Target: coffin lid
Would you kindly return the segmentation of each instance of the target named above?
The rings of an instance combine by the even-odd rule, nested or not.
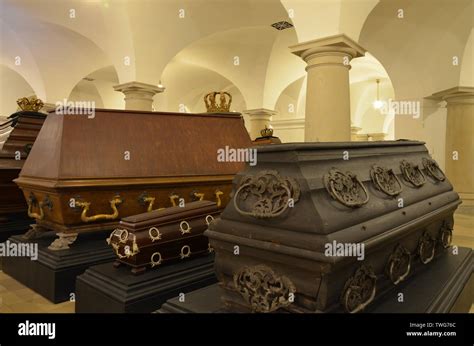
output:
[[[230,242],[235,242],[237,238],[246,238],[250,242],[264,241],[267,247],[274,247],[280,251],[287,247],[302,249],[323,254],[325,244],[332,241],[353,243],[364,242],[371,246],[383,242],[389,237],[396,236],[436,218],[444,217],[454,210],[460,202],[459,197],[448,180],[438,181],[427,174],[423,167],[423,159],[431,159],[423,142],[413,141],[384,141],[378,142],[325,143],[278,144],[257,148],[258,164],[254,166],[249,166],[235,177],[233,191],[234,198],[227,206],[218,221],[212,224],[208,233],[209,238],[227,237]],[[258,197],[267,185],[275,192],[275,185],[267,184],[265,179],[254,180],[256,188],[251,192],[246,194],[245,189],[240,196],[238,190],[244,185],[249,184],[248,177],[261,177],[266,172],[277,172],[281,179],[292,179],[297,185],[300,192],[298,200],[282,214],[266,218],[244,214],[257,206]],[[332,197],[326,188],[324,177],[333,168],[345,173],[349,171],[357,176],[367,190],[369,198],[367,203],[355,208],[347,207]],[[377,189],[372,181],[370,171],[374,164],[387,169],[391,169],[401,182],[402,190],[399,195],[392,197]],[[404,160],[420,167],[425,175],[426,181],[421,187],[412,186],[403,176],[400,163]],[[266,205],[272,210],[273,206],[267,198]],[[349,159],[342,159],[345,151],[349,154]],[[403,207],[399,207],[400,197],[403,201]]]
[[[246,148],[251,146],[250,138],[244,126],[243,119],[239,113],[207,114],[175,113],[96,109],[93,119],[81,114],[67,115],[49,113],[20,175],[19,183],[23,177],[53,180],[70,180],[140,178],[198,176],[233,175],[245,166],[240,162],[217,162],[217,150],[226,146],[233,148]],[[125,159],[128,153],[130,160]]]
[[[202,201],[198,201],[186,203],[183,207],[177,206],[144,213],[124,218],[120,222],[120,227],[130,230],[137,230],[154,226],[160,226],[168,223],[185,220],[190,217],[195,217],[201,215],[206,215],[214,213],[218,210],[216,202],[213,202],[204,200]]]

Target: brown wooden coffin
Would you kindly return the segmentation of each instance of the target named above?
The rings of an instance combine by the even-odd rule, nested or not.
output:
[[[9,118],[8,121],[0,125],[0,229],[0,241],[4,241],[9,236],[16,231],[24,231],[27,226],[30,222],[27,213],[27,205],[21,191],[13,181],[17,178],[22,168],[26,158],[38,134],[45,119],[46,115],[42,113],[34,112],[23,111],[12,114]]]
[[[36,226],[29,235],[49,229],[59,232],[61,237],[51,248],[56,249],[66,248],[69,243],[75,240],[75,234],[83,232],[113,230],[121,218],[165,207],[170,207],[186,202],[205,199],[215,201],[221,209],[228,203],[233,176],[245,166],[243,162],[218,162],[217,150],[228,146],[232,148],[246,148],[252,145],[240,113],[206,114],[174,113],[96,109],[95,117],[80,114],[70,115],[49,114],[16,183],[20,186],[36,220]]]
[[[207,238],[203,234],[212,220],[219,215],[220,211],[215,202],[205,201],[188,202],[182,207],[172,207],[127,217],[121,220],[118,228],[113,231],[107,241],[113,248],[118,258],[118,262],[123,263],[132,267],[132,272],[136,274],[144,271],[147,266],[156,267],[171,261],[184,259],[205,254],[212,252]]]
[[[361,311],[382,293],[393,288],[431,262],[436,255],[448,250],[452,236],[454,211],[461,202],[459,197],[422,142],[401,140],[378,142],[278,144],[258,148],[259,164],[238,174],[234,180],[233,200],[205,232],[216,254],[215,266],[217,275],[225,292],[223,299],[230,310],[263,312],[288,311],[292,312]]]

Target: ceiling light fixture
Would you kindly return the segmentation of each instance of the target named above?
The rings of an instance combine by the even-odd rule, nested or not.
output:
[[[376,79],[377,87],[377,97],[375,101],[373,103],[373,107],[376,109],[380,109],[382,108],[384,103],[380,100],[379,95],[379,86],[380,80],[378,79]]]

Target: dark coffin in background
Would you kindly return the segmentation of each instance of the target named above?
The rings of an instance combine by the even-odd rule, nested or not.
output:
[[[145,212],[151,209],[174,206],[181,198],[187,202],[199,199],[215,200],[222,208],[228,202],[232,179],[236,173],[244,167],[243,162],[217,162],[217,150],[228,146],[232,148],[247,148],[252,144],[239,113],[208,114],[172,113],[96,109],[94,118],[83,115],[60,115],[53,113],[49,115],[16,182],[21,188],[35,215],[37,225],[35,231],[52,230],[62,232],[62,236],[84,232],[110,230],[116,227],[120,218]],[[62,250],[73,240],[60,240],[51,246]]]
[[[430,157],[423,142],[401,141],[334,143],[316,143],[273,145],[258,148],[258,165],[238,174],[234,180],[233,201],[205,232],[216,252],[216,273],[225,293],[223,297],[227,309],[235,311],[256,311],[269,312],[281,309],[297,312],[334,311],[343,308],[350,312],[360,311],[379,295],[411,276],[449,246],[453,224],[453,214],[460,202],[459,197],[434,161]],[[360,261],[348,255],[329,255],[326,251],[334,241],[338,244],[358,245],[363,243],[365,247],[364,258]]]
[[[25,111],[21,111],[11,115],[6,123],[0,124],[0,216],[0,242],[2,242],[12,235],[23,232],[27,229],[31,221],[27,214],[27,205],[21,191],[13,181],[17,178],[22,168],[26,158],[41,128],[46,117],[46,114],[35,112]]]

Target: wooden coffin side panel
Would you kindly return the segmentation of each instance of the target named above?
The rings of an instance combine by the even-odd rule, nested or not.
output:
[[[219,209],[223,209],[230,199],[231,185],[231,177],[227,182],[223,181],[214,182],[211,180],[195,182],[190,186],[186,184],[179,184],[158,183],[154,185],[128,186],[99,187],[93,190],[82,188],[58,190],[53,188],[33,188],[28,186],[22,188],[24,197],[28,203],[32,204],[31,210],[38,226],[58,232],[66,232],[76,233],[92,231],[113,230],[122,218],[146,212],[150,207],[150,202],[144,202],[144,196],[153,198],[152,210],[171,207],[182,203],[186,204],[195,201],[200,198],[211,200],[219,205]],[[116,204],[112,203],[117,197],[121,202]],[[88,204],[87,210],[84,203]]]

